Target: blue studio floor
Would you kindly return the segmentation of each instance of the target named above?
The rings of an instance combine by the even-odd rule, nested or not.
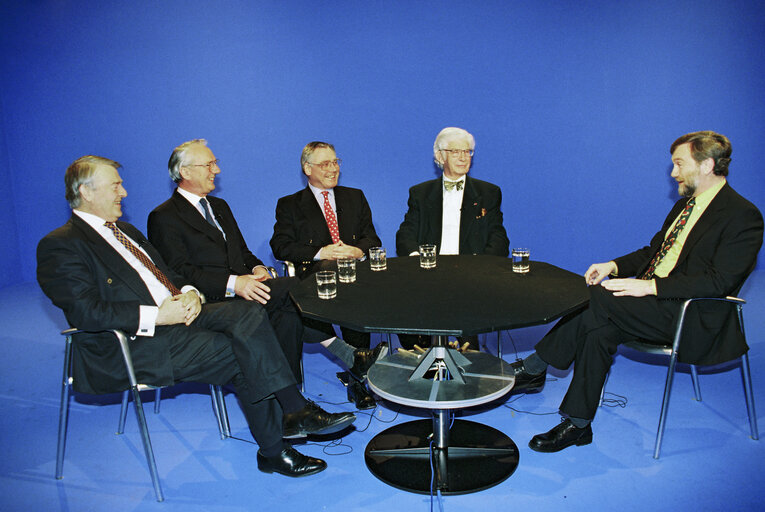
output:
[[[66,325],[62,314],[48,302],[34,282],[0,290],[2,333],[0,337],[0,448],[0,511],[244,511],[248,510],[311,511],[456,511],[531,510],[536,512],[568,510],[764,510],[761,476],[765,470],[765,442],[750,439],[739,368],[722,367],[704,370],[701,376],[703,403],[695,402],[687,367],[682,366],[676,378],[661,460],[653,460],[652,453],[666,366],[654,360],[642,365],[639,354],[618,354],[607,388],[610,398],[627,403],[625,407],[602,407],[593,425],[594,443],[553,454],[535,453],[526,444],[535,433],[546,431],[559,421],[556,411],[571,373],[553,371],[542,394],[505,397],[488,407],[464,412],[459,416],[486,424],[507,433],[520,448],[520,467],[503,483],[481,492],[438,499],[397,490],[379,481],[365,468],[363,451],[370,438],[393,424],[429,416],[382,401],[374,411],[359,413],[355,430],[340,441],[299,445],[303,452],[326,459],[330,468],[317,475],[297,480],[258,472],[255,460],[257,446],[252,441],[233,394],[226,395],[234,439],[219,440],[206,386],[186,385],[166,390],[159,415],[152,412],[152,393],[145,394],[146,411],[166,502],[156,503],[132,409],[124,436],[115,435],[119,409],[118,397],[76,395],[71,407],[68,442],[63,480],[53,479],[64,339],[57,333]],[[748,300],[745,316],[759,426],[765,430],[765,270],[755,272],[740,295]],[[332,410],[353,410],[335,376],[338,367],[323,353],[309,347],[305,354],[307,396]],[[540,326],[502,334],[504,358],[526,355],[550,326]],[[496,334],[484,337],[486,349],[496,354]]]

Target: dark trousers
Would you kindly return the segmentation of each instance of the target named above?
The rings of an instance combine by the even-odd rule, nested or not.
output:
[[[271,393],[297,384],[288,363],[270,324],[265,310],[248,301],[231,301],[205,305],[198,318],[191,325],[157,326],[157,334],[167,338],[175,381],[190,381],[218,385],[233,384],[252,434],[261,447],[270,447],[282,441],[282,409]]]
[[[673,300],[661,300],[654,297],[616,297],[602,286],[590,286],[590,301],[587,308],[562,318],[556,325],[535,347],[538,354],[542,359],[557,369],[566,370],[573,362],[574,368],[571,382],[560,407],[562,413],[572,417],[592,419],[597,411],[600,394],[612,362],[612,357],[620,344],[637,338],[667,343],[672,341],[674,324],[681,302]]]

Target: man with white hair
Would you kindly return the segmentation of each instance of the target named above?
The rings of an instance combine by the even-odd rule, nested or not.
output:
[[[434,161],[443,171],[442,177],[419,184],[409,189],[408,210],[396,236],[397,255],[417,255],[419,244],[435,244],[440,255],[465,254],[486,254],[504,256],[509,255],[509,242],[503,223],[501,208],[501,189],[495,185],[468,176],[474,152],[475,142],[473,135],[461,128],[446,127],[437,135],[434,145]],[[402,345],[406,348],[411,341],[405,335]]]

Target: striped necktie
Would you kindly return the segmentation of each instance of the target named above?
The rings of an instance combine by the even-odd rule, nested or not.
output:
[[[182,293],[169,279],[165,274],[160,271],[148,256],[147,256],[130,241],[118,228],[114,222],[105,222],[105,226],[109,228],[113,233],[118,241],[146,267],[170,292],[174,296]]]

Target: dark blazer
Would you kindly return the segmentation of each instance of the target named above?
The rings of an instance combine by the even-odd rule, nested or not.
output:
[[[726,184],[714,198],[688,235],[674,268],[666,278],[656,278],[657,299],[685,299],[695,297],[721,297],[737,294],[749,274],[753,270],[763,237],[763,218],[758,209]],[[688,334],[679,354],[680,361],[697,364],[714,364],[730,360],[744,354],[748,348],[738,329],[738,319],[735,309],[726,304],[714,303],[703,303],[690,309],[686,318]],[[614,260],[617,264],[619,277],[639,276],[647,267],[663,241],[665,233],[685,206],[687,199],[683,198],[676,203],[666,218],[661,230],[652,238],[650,245]]]
[[[310,188],[307,187],[293,194],[279,199],[276,208],[276,222],[270,244],[275,257],[280,260],[290,261],[295,264],[297,276],[302,277],[316,270],[319,262],[312,260],[322,247],[333,243],[323,213]],[[359,189],[336,186],[334,192],[340,238],[346,244],[357,247],[367,254],[370,248],[381,246],[381,241],[374,228],[371,210],[363,192]]]
[[[460,231],[459,254],[486,254],[504,256],[509,255],[509,241],[503,223],[503,216],[501,210],[501,190],[493,184],[466,176],[460,223]],[[396,248],[398,256],[407,256],[418,249],[419,245],[428,243],[440,246],[442,233],[443,193],[443,177],[419,184],[409,189],[408,210],[396,235]]]
[[[73,215],[66,224],[50,233],[39,242],[37,250],[37,279],[45,294],[63,311],[70,326],[89,331],[120,329],[133,336],[139,328],[139,305],[156,305],[148,289],[136,271],[96,232],[78,216]],[[84,333],[78,336],[73,347],[75,390],[88,393],[108,393],[128,388],[128,382],[120,350],[112,335]],[[173,370],[167,345],[162,341],[161,330],[174,326],[158,326],[154,337],[137,336],[130,344],[139,382],[165,386],[174,384]],[[137,229],[128,223],[117,221],[118,227],[145,250],[158,267],[179,288],[189,283],[166,266],[157,252]]]
[[[216,219],[226,233],[225,239],[219,230],[207,222],[197,209],[175,190],[170,199],[153,209],[148,218],[148,237],[151,242],[163,256],[169,266],[182,275],[206,296],[210,300],[221,300],[225,298],[226,287],[229,275],[244,275],[252,273],[252,268],[264,264],[248,248],[229,206],[223,199],[208,195],[207,198],[215,214]]]

